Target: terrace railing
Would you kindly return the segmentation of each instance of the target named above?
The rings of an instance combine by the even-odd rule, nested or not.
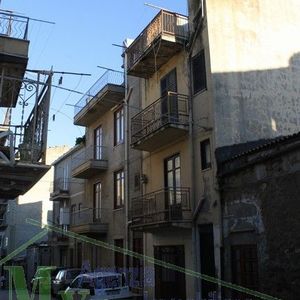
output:
[[[99,161],[106,160],[108,159],[108,155],[107,151],[108,151],[107,147],[101,146],[96,146],[92,145],[85,148],[74,156],[72,159],[72,168],[73,170],[88,161],[93,160]]]
[[[123,72],[114,71],[110,70],[107,70],[94,84],[86,93],[76,104],[74,108],[74,116],[75,116],[95,97],[96,97],[99,92],[108,84],[120,85],[124,85],[124,76]]]
[[[143,54],[155,40],[163,34],[168,34],[166,35],[173,36],[179,40],[187,40],[189,32],[188,27],[188,17],[171,12],[161,10],[156,16],[149,24],[133,42],[127,50],[128,56],[127,69],[131,69],[131,68],[139,59]]]
[[[144,225],[152,223],[179,221],[189,220],[189,216],[186,212],[191,211],[190,202],[190,189],[182,187],[180,188],[166,188],[132,199],[131,203],[130,216],[134,224]]]
[[[68,192],[70,188],[71,184],[71,178],[57,178],[51,183],[50,187],[50,191],[55,193],[58,192]]]
[[[167,95],[160,98],[151,104],[131,119],[131,142],[134,143],[159,129],[164,126],[170,124],[188,126],[189,117],[188,104],[188,96],[171,92],[168,92]]]
[[[30,18],[17,15],[10,13],[0,12],[0,35],[2,35],[18,39],[22,39],[27,40],[28,36],[28,31],[29,19]]]
[[[88,224],[99,223],[102,221],[104,212],[101,208],[83,208],[83,209],[73,212],[70,213],[70,222],[71,226],[88,225]]]

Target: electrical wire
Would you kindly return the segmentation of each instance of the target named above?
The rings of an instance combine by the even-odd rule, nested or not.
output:
[[[44,46],[41,51],[39,55],[34,64],[34,69],[35,67],[38,63],[45,50],[48,45],[50,38],[51,37],[52,37],[54,30],[54,25],[53,27],[52,25],[51,30],[46,39]]]
[[[68,95],[63,102],[57,111],[57,112],[61,112],[60,111],[72,94],[71,90]],[[74,88],[73,90],[76,90],[80,84],[83,76],[81,75],[78,82]]]

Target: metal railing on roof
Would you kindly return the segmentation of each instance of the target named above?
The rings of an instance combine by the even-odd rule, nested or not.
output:
[[[17,15],[10,13],[0,12],[0,35],[2,35],[18,39],[22,39],[27,40],[28,35],[28,31],[29,19],[30,18]]]
[[[141,33],[133,42],[129,47],[127,51],[128,54],[127,69],[130,69],[139,59],[143,54],[150,46],[160,35],[165,34],[172,36],[179,39],[186,40],[188,37],[189,32],[188,27],[188,17],[171,12],[161,10]]]
[[[95,97],[96,97],[99,92],[108,84],[120,85],[124,85],[124,76],[123,72],[120,72],[111,70],[107,70],[94,84],[79,101],[75,104],[74,111],[74,116],[75,116]]]

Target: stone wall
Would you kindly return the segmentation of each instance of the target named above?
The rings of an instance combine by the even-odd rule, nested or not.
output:
[[[290,140],[275,143],[256,151],[241,156],[232,161],[225,162],[220,168],[221,180],[223,232],[224,260],[224,279],[231,282],[233,278],[231,264],[231,246],[238,245],[257,244],[259,287],[260,291],[281,299],[300,299],[300,225],[299,221],[300,209],[300,157],[299,136]]]

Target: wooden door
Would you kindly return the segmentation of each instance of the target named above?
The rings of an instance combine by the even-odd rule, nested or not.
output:
[[[155,298],[158,299],[165,300],[169,299],[176,300],[181,300],[186,299],[186,295],[185,274],[172,269],[162,267],[155,265]],[[175,245],[173,246],[154,246],[154,254],[156,259],[169,263],[173,264],[180,267],[185,268],[184,245]]]

